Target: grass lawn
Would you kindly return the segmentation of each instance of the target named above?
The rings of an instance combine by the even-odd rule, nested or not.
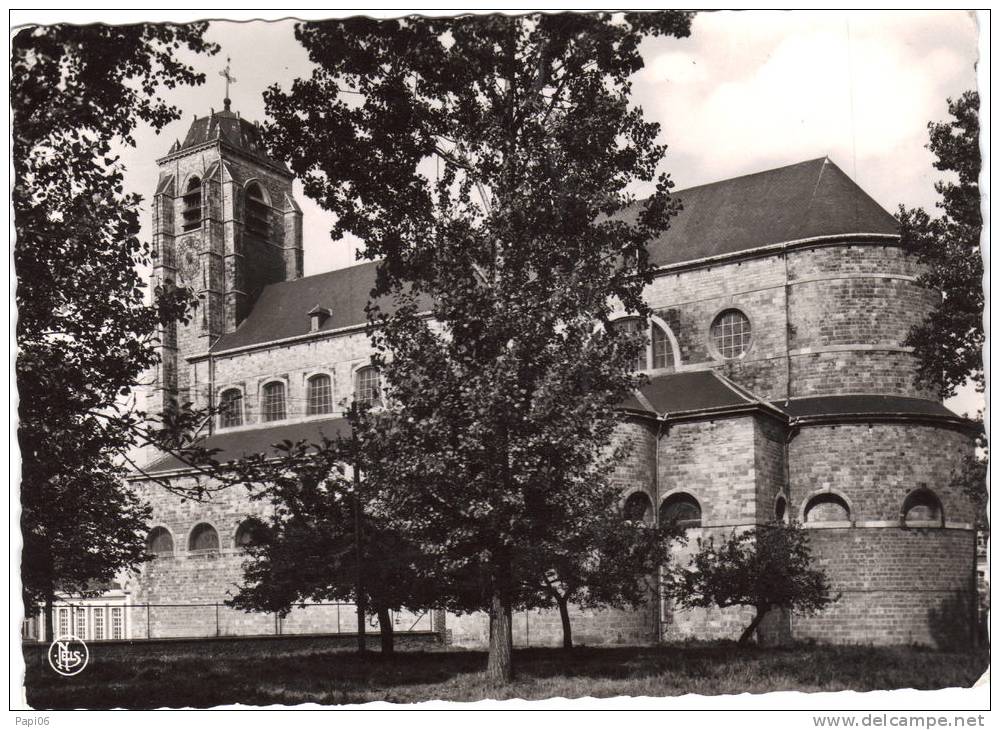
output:
[[[27,702],[34,708],[102,708],[209,707],[221,704],[265,705],[310,703],[339,704],[381,701],[408,703],[437,699],[456,701],[516,698],[647,696],[739,694],[744,692],[870,690],[905,688],[930,689],[971,686],[988,666],[988,653],[950,653],[907,647],[799,647],[787,649],[738,649],[732,644],[686,644],[671,646],[615,648],[576,648],[570,655],[558,649],[516,649],[514,659],[517,678],[512,685],[499,691],[488,689],[481,676],[487,660],[484,652],[453,650],[406,650],[385,658],[374,652],[363,657],[318,639],[289,643],[278,648],[249,641],[176,645],[93,646],[90,663],[81,674],[71,678],[60,677],[47,665],[44,651],[27,651]]]

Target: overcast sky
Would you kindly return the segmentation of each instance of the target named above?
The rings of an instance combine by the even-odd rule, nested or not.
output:
[[[744,11],[697,14],[689,39],[655,39],[642,46],[646,67],[635,77],[634,96],[649,118],[661,124],[661,140],[670,146],[663,167],[682,188],[827,155],[891,213],[900,203],[931,208],[937,200],[932,184],[942,175],[932,167],[933,157],[926,149],[928,121],[947,118],[947,99],[976,86],[977,32],[975,16],[961,11],[876,12]],[[182,119],[168,126],[159,137],[146,129],[136,135],[137,149],[124,151],[129,187],[149,198],[155,186],[157,157],[164,155],[175,138],[183,138],[192,118],[222,107],[225,85],[219,74],[229,56],[237,82],[231,89],[233,108],[249,119],[263,119],[262,90],[273,83],[287,88],[294,78],[310,75],[310,63],[293,36],[294,21],[212,22],[208,37],[223,48],[216,57],[194,59],[208,75],[202,87],[172,91],[166,97],[185,111]],[[304,212],[305,274],[310,275],[355,263],[354,243],[329,240],[330,216],[304,197],[297,185],[298,198]],[[954,407],[969,411],[979,408],[976,398],[964,398]]]

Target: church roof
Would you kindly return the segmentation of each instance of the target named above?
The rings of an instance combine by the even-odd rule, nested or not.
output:
[[[651,415],[672,417],[684,414],[726,411],[734,409],[760,406],[774,410],[728,379],[713,370],[703,370],[664,374],[652,377],[640,390],[629,397],[621,405],[622,410]]]
[[[302,440],[312,443],[319,442],[324,436],[331,439],[350,434],[350,423],[344,418],[325,418],[267,427],[229,430],[209,436],[199,444],[207,449],[218,449],[213,458],[221,464],[258,453],[277,455],[276,445],[286,440],[295,443]],[[187,465],[172,455],[165,455],[143,469],[148,474],[154,474],[185,469]]]
[[[883,414],[889,413],[914,416],[930,416],[956,419],[957,415],[941,403],[927,399],[877,394],[851,394],[808,397],[777,401],[773,404],[793,418],[809,418],[821,416],[833,416]]]
[[[309,334],[311,330],[310,312],[318,306],[330,312],[319,327],[320,332],[364,324],[366,320],[365,308],[375,283],[377,262],[368,262],[356,266],[289,281],[275,283],[265,287],[250,313],[235,331],[222,336],[211,348],[213,352],[217,352]],[[429,302],[418,300],[418,304],[423,304],[425,309],[429,309]]]
[[[897,235],[896,220],[826,157],[675,192],[684,207],[666,232],[648,245],[652,264],[664,266],[729,254],[735,254],[770,245],[818,237],[857,234]],[[233,332],[221,337],[211,348],[215,352],[308,334],[310,308],[319,305],[333,310],[319,331],[365,323],[364,309],[375,280],[376,263],[372,262],[265,287],[247,319]],[[188,136],[200,135],[198,124],[210,118],[197,120]],[[231,120],[233,113],[219,112],[212,117]],[[635,216],[635,209],[622,214]]]
[[[259,127],[251,121],[243,118],[236,112],[226,109],[221,111],[212,111],[210,115],[205,117],[196,117],[192,122],[183,140],[174,143],[168,154],[173,155],[212,142],[218,141],[252,156],[270,163],[291,174],[284,163],[273,160],[267,155],[262,141]]]
[[[677,191],[672,195],[680,200],[683,208],[671,221],[668,230],[648,244],[651,263],[665,266],[747,251],[775,244],[820,237],[859,234],[898,235],[896,220],[828,158],[820,158],[783,167]],[[638,204],[623,215],[634,217],[638,211]]]

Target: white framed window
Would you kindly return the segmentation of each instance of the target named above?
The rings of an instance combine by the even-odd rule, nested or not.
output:
[[[712,345],[720,357],[724,359],[735,359],[743,356],[750,349],[752,329],[749,318],[740,309],[730,308],[719,313],[712,322],[710,333]]]
[[[74,635],[82,639],[88,638],[87,631],[87,607],[78,607],[74,609],[75,615]]]
[[[379,405],[381,401],[381,397],[380,378],[377,369],[372,366],[365,366],[357,370],[355,374],[355,400],[361,404],[372,405]]]
[[[124,611],[122,607],[111,607],[111,639],[124,639]]]
[[[58,633],[59,636],[65,636],[70,634],[70,609],[64,607],[57,610],[58,615],[57,619]]]
[[[105,630],[106,612],[104,607],[93,607],[93,639],[98,640],[103,640],[105,637]]]
[[[332,412],[332,378],[327,374],[320,373],[309,377],[306,382],[307,400],[307,415],[327,414]]]
[[[617,330],[631,334],[645,331],[646,337],[646,346],[640,350],[631,364],[632,370],[637,371],[653,370],[665,368],[669,366],[672,354],[671,344],[665,329],[658,323],[654,321],[644,321],[637,317],[625,317],[611,321],[611,325]]]
[[[228,388],[221,393],[219,397],[220,419],[220,428],[227,428],[239,426],[243,425],[243,396],[242,391],[238,388]]]
[[[286,391],[285,384],[280,381],[271,381],[264,384],[261,391],[261,416],[263,421],[266,422],[285,420],[287,416],[286,405]]]

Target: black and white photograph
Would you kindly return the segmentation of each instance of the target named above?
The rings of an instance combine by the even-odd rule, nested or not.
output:
[[[990,658],[989,373],[989,10],[427,10],[391,11],[12,11],[9,24],[11,252],[10,704],[22,726],[58,724],[59,710],[243,709],[694,710],[765,712],[767,727],[988,727]]]

